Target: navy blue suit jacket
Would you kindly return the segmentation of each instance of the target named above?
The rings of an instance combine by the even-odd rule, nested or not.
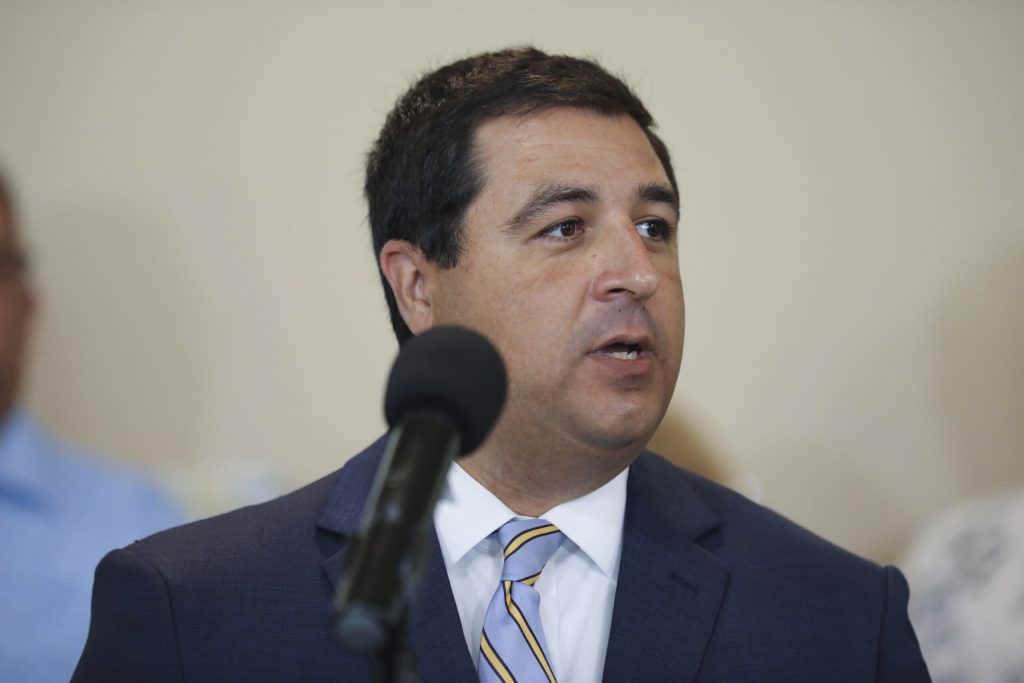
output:
[[[622,555],[604,674],[605,681],[925,681],[929,678],[906,613],[907,587],[900,573],[851,555],[735,493],[674,466],[652,453],[643,453],[630,469]],[[336,473],[279,499],[160,533],[106,556],[96,570],[91,631],[73,681],[366,681],[371,676],[367,660],[341,650],[328,632],[328,609],[341,569],[346,542],[356,530],[383,448],[379,440]],[[435,535],[433,552],[421,597],[413,610],[409,638],[423,681],[470,682],[476,679]]]

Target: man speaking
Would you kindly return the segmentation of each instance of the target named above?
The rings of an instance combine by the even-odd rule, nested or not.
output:
[[[476,329],[497,346],[508,370],[508,398],[496,426],[480,447],[450,467],[428,540],[434,552],[409,620],[408,640],[423,681],[917,681],[929,678],[906,614],[907,586],[899,572],[853,556],[742,497],[643,451],[667,409],[677,379],[683,346],[684,308],[678,261],[679,197],[668,150],[655,132],[652,116],[626,85],[593,62],[526,49],[512,49],[463,59],[424,76],[396,103],[369,155],[365,188],[375,249],[395,332],[400,342],[444,324]],[[75,681],[368,680],[369,660],[338,647],[327,625],[331,600],[385,445],[379,440],[332,475],[280,499],[153,536],[107,556],[97,569],[91,630]]]

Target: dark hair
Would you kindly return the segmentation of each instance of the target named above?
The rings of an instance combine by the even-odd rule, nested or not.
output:
[[[5,178],[2,167],[0,167],[0,209],[6,212],[8,220],[12,223],[14,222],[15,207],[12,192]]]
[[[424,255],[444,269],[456,266],[460,256],[462,223],[465,212],[483,186],[482,173],[474,153],[474,134],[482,123],[503,116],[522,116],[558,107],[571,107],[609,116],[629,115],[642,127],[675,190],[677,186],[666,146],[653,131],[654,119],[629,87],[593,61],[548,53],[525,46],[476,55],[448,64],[421,77],[400,99],[388,115],[379,136],[368,155],[365,188],[375,255],[379,256],[384,243],[394,239],[405,240],[420,248]],[[381,277],[394,331],[400,343],[412,336],[398,309],[392,290],[381,272]]]

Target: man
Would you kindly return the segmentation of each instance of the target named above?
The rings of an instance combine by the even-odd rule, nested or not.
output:
[[[0,177],[0,538],[4,544],[0,559],[0,679],[27,682],[68,680],[87,636],[93,566],[109,550],[180,522],[178,512],[154,486],[131,474],[101,463],[51,439],[17,403],[27,352],[29,330],[37,303],[27,279],[25,255],[18,241],[13,198]]]
[[[509,398],[500,420],[482,447],[452,468],[435,516],[435,554],[410,622],[409,641],[424,681],[518,680],[609,681],[708,680],[928,680],[906,613],[907,588],[899,573],[854,557],[743,498],[642,451],[668,406],[681,360],[684,314],[677,254],[678,194],[667,149],[654,132],[651,116],[627,86],[592,62],[517,49],[469,57],[426,75],[397,102],[369,156],[366,185],[375,248],[396,335],[400,341],[440,324],[460,324],[480,330],[496,344],[508,366]],[[108,556],[98,568],[90,636],[76,680],[367,680],[368,663],[332,644],[326,625],[329,601],[383,450],[379,440],[334,475],[281,499],[160,535]],[[513,577],[506,570],[539,545],[547,545],[545,557]]]

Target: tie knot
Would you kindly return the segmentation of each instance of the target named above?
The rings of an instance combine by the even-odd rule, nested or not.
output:
[[[502,579],[521,582],[531,585],[536,581],[547,562],[564,540],[565,536],[557,527],[542,519],[527,519],[523,520],[512,520],[503,525],[498,531],[499,540],[503,549],[503,563]]]

